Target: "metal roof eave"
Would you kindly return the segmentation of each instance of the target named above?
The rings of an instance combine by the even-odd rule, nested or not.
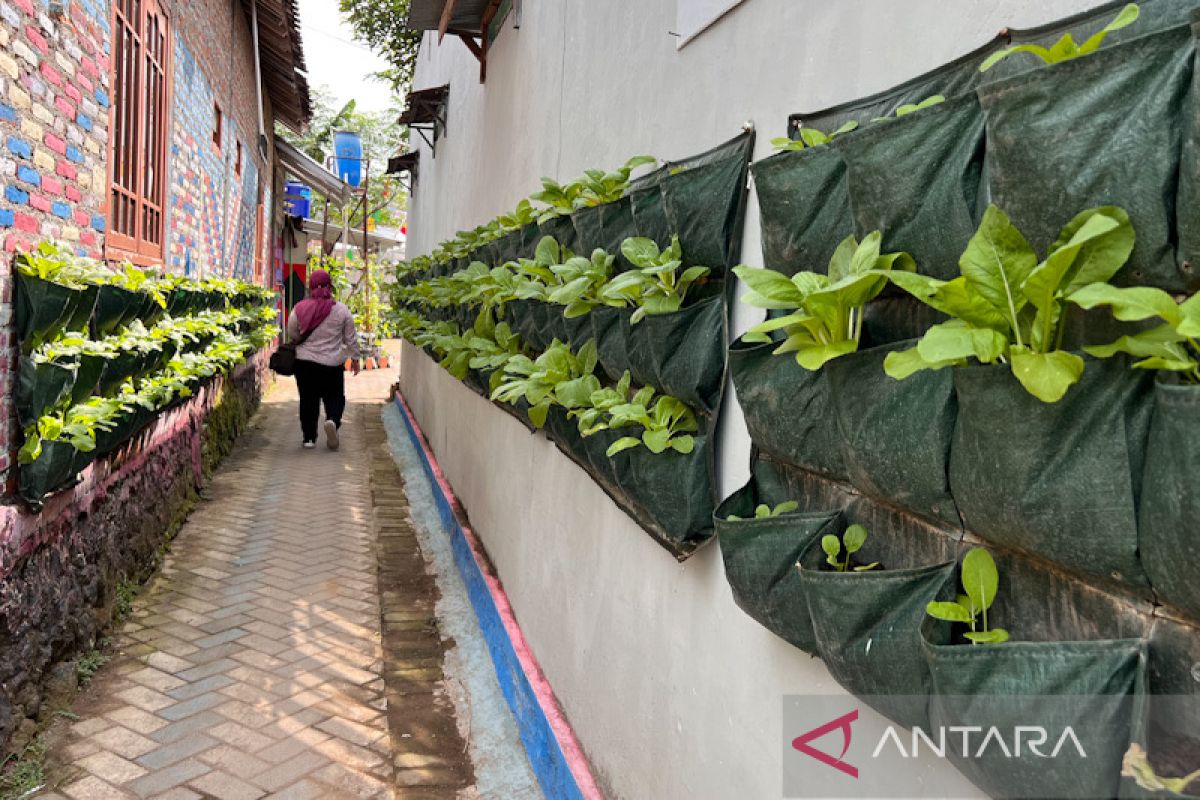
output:
[[[348,202],[351,196],[351,187],[334,174],[304,153],[280,137],[275,137],[275,144],[280,162],[286,170],[295,177],[305,182],[338,205],[343,206]]]

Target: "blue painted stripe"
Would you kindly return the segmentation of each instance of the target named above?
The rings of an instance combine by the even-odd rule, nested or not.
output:
[[[395,402],[428,477],[440,519],[451,535],[455,561],[466,587],[492,660],[502,692],[517,723],[520,736],[535,775],[546,797],[567,800],[583,800],[583,795],[558,742],[557,738],[525,673],[494,600],[450,501],[445,494],[420,436],[398,396]]]

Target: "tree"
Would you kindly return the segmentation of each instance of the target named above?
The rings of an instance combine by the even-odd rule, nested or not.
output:
[[[422,38],[422,32],[411,30],[407,27],[410,0],[339,0],[341,10],[355,32],[356,36],[388,62],[391,68],[380,73],[378,77],[388,82],[396,93],[405,94],[410,86]]]

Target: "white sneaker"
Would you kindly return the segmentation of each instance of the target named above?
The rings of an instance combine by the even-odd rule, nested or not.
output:
[[[316,443],[312,441],[304,441],[302,445],[304,449],[312,449],[316,447]]]
[[[331,420],[326,420],[324,424],[324,430],[326,437],[327,447],[331,450],[338,450],[340,443],[337,425]]]

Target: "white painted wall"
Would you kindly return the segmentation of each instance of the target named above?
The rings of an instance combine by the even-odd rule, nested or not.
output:
[[[840,691],[821,664],[761,629],[733,604],[715,542],[681,565],[655,544],[589,478],[551,445],[457,383],[420,352],[404,347],[401,386],[499,571],[523,628],[609,794],[624,798],[779,798],[782,695]],[[755,159],[770,154],[769,138],[784,135],[788,113],[815,110],[887,88],[979,46],[1003,26],[1028,28],[1099,4],[1094,0],[906,0],[747,0],[681,50],[669,32],[676,26],[676,0],[525,0],[519,31],[507,25],[490,53],[487,85],[478,84],[478,64],[460,42],[426,37],[414,87],[450,84],[448,127],[433,160],[423,142],[419,186],[409,205],[410,254],[426,253],[440,241],[508,210],[537,187],[540,175],[568,179],[593,166],[611,167],[640,152],[677,160],[733,137],[748,119],[759,128]],[[728,403],[721,433],[719,479],[725,496],[747,479],[750,442],[735,403]],[[742,260],[761,265],[757,204],[750,193]],[[738,306],[733,327],[742,332],[762,313]]]

